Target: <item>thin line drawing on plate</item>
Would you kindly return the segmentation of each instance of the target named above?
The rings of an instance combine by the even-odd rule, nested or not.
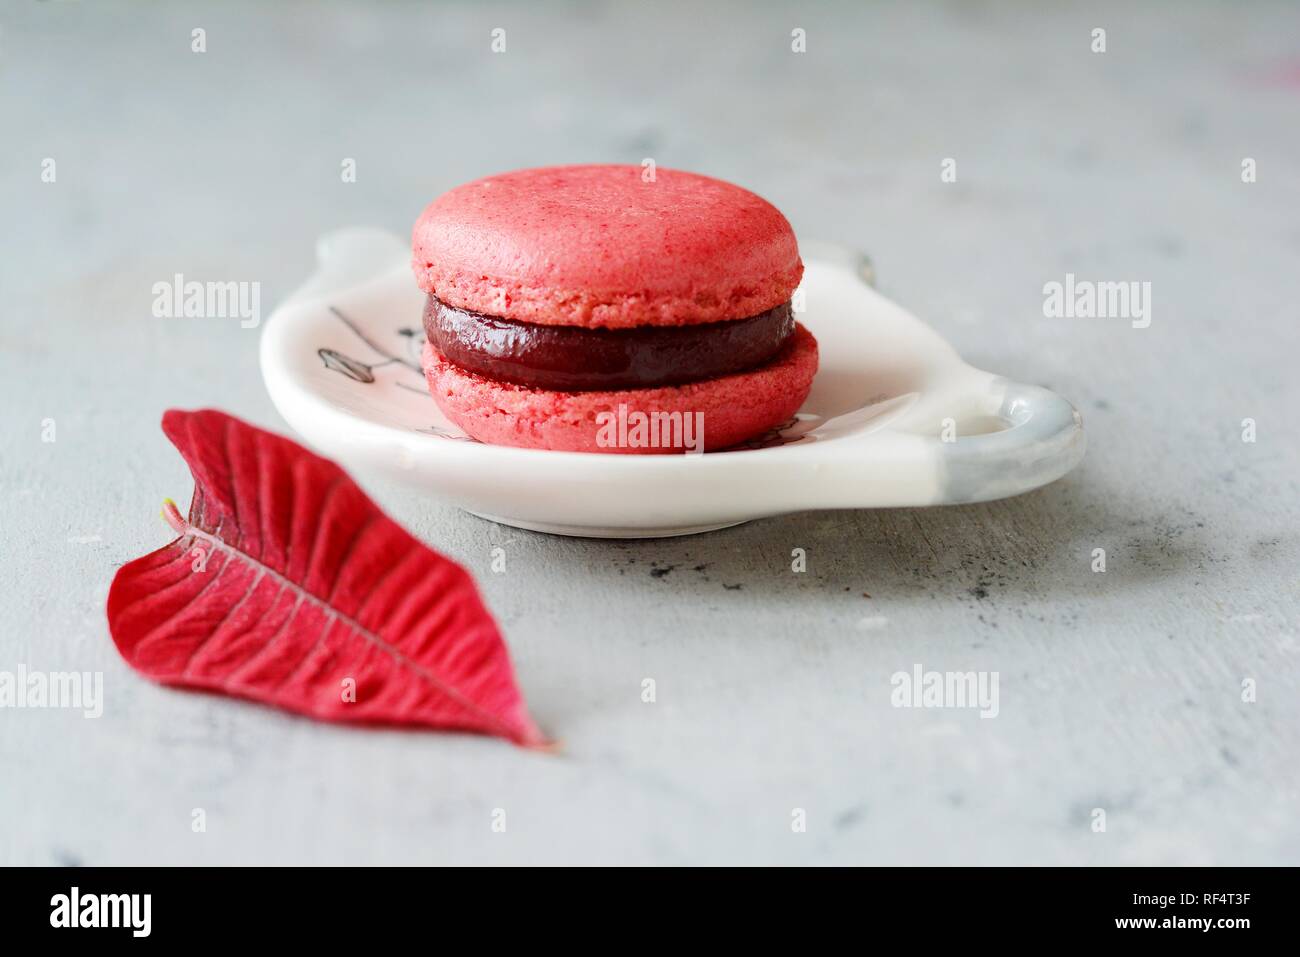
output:
[[[380,362],[366,363],[334,349],[320,347],[316,350],[325,367],[363,384],[370,384],[376,381],[373,370],[395,363],[402,365],[424,379],[423,371],[418,361],[396,355],[380,346],[362,331],[357,324],[331,304],[329,311],[347,326],[349,330],[368,347],[384,359]],[[423,337],[419,331],[409,327],[400,327],[395,332],[406,340],[408,353],[422,345]],[[412,391],[422,391],[399,382],[398,385]]]

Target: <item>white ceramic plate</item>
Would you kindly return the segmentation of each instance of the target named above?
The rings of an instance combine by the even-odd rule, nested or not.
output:
[[[1085,443],[1080,417],[1069,403],[1054,393],[971,368],[927,325],[873,290],[865,257],[836,247],[801,243],[805,264],[803,322],[819,339],[821,360],[813,389],[795,421],[748,448],[698,455],[619,455],[518,449],[474,442],[444,417],[429,395],[419,365],[423,295],[411,276],[407,244],[387,232],[355,227],[326,235],[317,242],[319,269],[266,323],[261,342],[260,363],[269,394],[286,420],[315,448],[358,475],[386,474],[486,518],[527,529],[592,537],[653,537],[708,531],[760,517],[812,509],[922,506],[998,499],[1035,489],[1063,475],[1082,459]]]

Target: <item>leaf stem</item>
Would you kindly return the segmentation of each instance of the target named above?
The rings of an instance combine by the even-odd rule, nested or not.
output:
[[[181,515],[175,502],[169,498],[165,498],[161,512],[162,517],[173,530],[182,535],[190,531],[190,527]]]

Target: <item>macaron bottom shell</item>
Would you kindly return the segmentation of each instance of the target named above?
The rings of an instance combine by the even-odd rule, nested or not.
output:
[[[562,392],[527,387],[489,379],[456,366],[426,342],[422,357],[426,378],[435,402],[451,421],[479,442],[525,448],[613,454],[677,454],[728,448],[759,435],[791,419],[807,397],[818,365],[818,343],[806,328],[798,324],[783,350],[768,362],[746,371],[682,385],[608,391]]]

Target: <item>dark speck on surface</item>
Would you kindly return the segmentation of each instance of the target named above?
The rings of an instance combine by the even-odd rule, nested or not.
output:
[[[654,579],[663,578],[673,571],[678,566],[674,565],[656,565],[651,567],[650,574]]]
[[[846,810],[837,815],[833,821],[833,827],[838,830],[850,828],[859,821],[865,813],[865,809],[858,807],[854,807]]]
[[[1165,257],[1173,259],[1177,259],[1182,257],[1184,252],[1184,244],[1179,238],[1172,236],[1162,236],[1156,238],[1152,244],[1155,250]]]

